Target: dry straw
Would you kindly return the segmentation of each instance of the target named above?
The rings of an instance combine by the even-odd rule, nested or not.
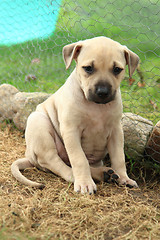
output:
[[[24,155],[25,147],[25,142],[22,133],[21,133],[9,126],[0,131],[0,223],[0,237],[3,239],[45,239],[94,239],[117,240],[130,239],[134,240],[147,239],[160,240],[160,186],[154,182],[148,186],[145,184],[140,184],[140,189],[135,190],[119,187],[115,185],[109,185],[105,183],[98,184],[98,192],[95,196],[77,194],[73,192],[73,185],[66,182],[52,174],[47,174],[36,169],[28,169],[24,171],[24,175],[31,179],[45,183],[46,187],[42,190],[35,189],[19,184],[12,176],[10,170],[11,163],[16,159]]]

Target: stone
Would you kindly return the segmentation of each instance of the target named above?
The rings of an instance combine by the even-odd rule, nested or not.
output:
[[[144,118],[138,115],[131,113],[124,113],[122,117],[122,123],[124,134],[124,150],[127,157],[136,161],[140,161],[143,158],[146,145],[149,137],[152,131],[153,127],[153,123],[147,119]]]
[[[28,93],[26,92],[17,92],[19,93],[15,94],[13,101],[14,101],[13,108],[14,113],[15,113],[13,117],[13,121],[17,128],[21,130],[25,130],[27,119],[31,112],[35,111],[37,105],[41,103],[47,99],[50,95],[50,94],[39,92]]]
[[[154,127],[150,137],[147,143],[145,151],[146,157],[147,157],[158,163],[160,163],[160,121],[158,121],[156,125]]]
[[[13,110],[13,101],[15,94],[19,92],[18,89],[13,86],[9,84],[4,84],[0,85],[0,121],[3,121],[7,119],[8,120],[12,120],[15,114],[15,112]]]

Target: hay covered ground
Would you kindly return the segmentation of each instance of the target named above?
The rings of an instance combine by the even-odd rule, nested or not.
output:
[[[147,184],[140,177],[138,181],[140,188],[135,190],[104,183],[98,184],[98,189],[97,194],[92,196],[88,195],[81,195],[73,192],[73,186],[67,183],[61,179],[49,173],[47,174],[35,169],[28,169],[24,171],[24,175],[37,181],[45,183],[46,187],[42,190],[30,188],[22,185],[13,178],[10,171],[10,166],[13,161],[18,158],[24,156],[25,146],[25,142],[22,133],[12,127],[12,125],[2,126],[1,124],[0,129],[0,239],[5,240],[15,240],[34,239],[39,240],[60,239],[89,239],[122,240],[126,239],[139,240],[143,239],[160,240],[160,184],[156,181],[152,181]]]

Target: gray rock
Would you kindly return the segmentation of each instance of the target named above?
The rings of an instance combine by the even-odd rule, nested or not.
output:
[[[23,130],[25,129],[27,119],[31,112],[35,111],[37,105],[41,103],[47,99],[50,95],[50,94],[39,92],[28,93],[24,92],[20,92],[16,94],[15,94],[14,98],[13,102],[14,100],[13,110],[15,114],[14,113],[13,121],[18,129]]]
[[[124,148],[126,156],[132,159],[137,160],[141,160],[144,154],[145,147],[147,143],[149,137],[152,131],[153,127],[153,123],[150,121],[138,115],[130,113],[124,113],[122,118],[122,122],[124,134],[124,143],[125,141]]]
[[[8,120],[12,120],[15,114],[13,110],[13,101],[15,94],[19,92],[18,89],[17,90],[14,86],[7,84],[4,84],[0,85],[0,121],[3,121],[7,119]]]
[[[155,162],[160,163],[160,121],[158,121],[154,128],[153,129],[153,130],[149,139],[147,143],[145,151],[147,156],[154,161],[157,161]]]

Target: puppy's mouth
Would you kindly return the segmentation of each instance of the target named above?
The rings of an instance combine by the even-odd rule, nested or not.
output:
[[[114,100],[116,95],[116,89],[113,93],[111,92],[106,93],[108,94],[103,93],[103,90],[101,93],[97,94],[97,92],[92,92],[92,91],[90,88],[88,95],[88,100],[93,102],[97,104],[106,104]]]

